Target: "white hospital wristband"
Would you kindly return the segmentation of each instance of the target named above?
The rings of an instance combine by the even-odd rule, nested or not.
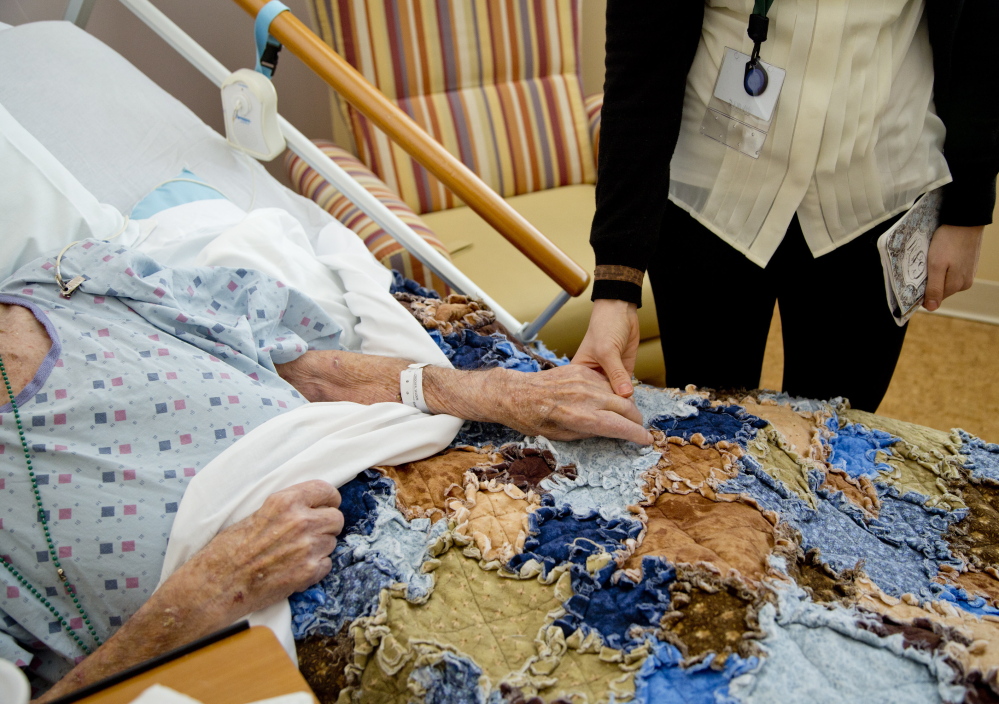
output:
[[[423,390],[423,368],[432,365],[429,363],[416,363],[410,365],[400,373],[400,394],[403,404],[417,409],[425,413],[431,413],[425,401]]]

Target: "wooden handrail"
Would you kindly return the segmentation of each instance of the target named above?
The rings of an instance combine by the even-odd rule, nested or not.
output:
[[[589,284],[589,274],[518,213],[473,172],[432,137],[290,12],[282,12],[272,22],[269,33],[281,43],[387,135],[510,242],[570,295],[579,296]],[[235,0],[246,12],[255,17],[268,0]]]

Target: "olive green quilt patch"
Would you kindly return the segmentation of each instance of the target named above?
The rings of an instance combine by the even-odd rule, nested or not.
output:
[[[473,659],[482,671],[480,679],[484,691],[498,688],[501,683],[511,684],[528,693],[549,692],[575,697],[584,691],[588,702],[606,701],[612,684],[621,695],[629,691],[631,677],[621,657],[609,657],[596,642],[568,644],[560,629],[550,627],[563,612],[562,605],[571,595],[569,572],[563,569],[523,579],[482,568],[477,560],[463,555],[457,545],[447,547],[434,561],[435,590],[425,604],[411,604],[400,591],[384,590],[376,615],[356,620],[352,627],[356,645],[352,684],[341,692],[339,702],[407,702],[413,700],[412,672],[449,652]]]

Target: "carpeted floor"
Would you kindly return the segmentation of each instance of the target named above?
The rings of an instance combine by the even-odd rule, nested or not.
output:
[[[999,326],[921,312],[911,319],[900,360],[887,395],[878,410],[879,414],[943,430],[959,427],[990,442],[999,442]],[[760,387],[780,389],[783,364],[779,318],[776,314],[771,328]]]

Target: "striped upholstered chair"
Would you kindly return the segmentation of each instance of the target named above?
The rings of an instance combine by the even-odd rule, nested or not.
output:
[[[584,268],[594,266],[587,236],[594,209],[595,158],[602,95],[583,97],[579,69],[581,0],[311,0],[319,35],[368,79]],[[323,146],[336,161],[390,199],[390,205],[435,247],[449,253],[454,262],[514,315],[524,321],[533,319],[555,295],[559,288],[363,116],[348,106],[333,104],[346,112],[358,158],[338,146]],[[362,235],[383,262],[429,284],[435,283],[370,221],[361,215],[304,163],[290,159],[291,176],[298,189],[325,207]],[[590,306],[587,294],[571,301],[539,334],[557,352],[572,354],[585,332]],[[641,313],[643,344],[636,373],[641,379],[661,381],[662,365],[654,307],[648,290]]]

